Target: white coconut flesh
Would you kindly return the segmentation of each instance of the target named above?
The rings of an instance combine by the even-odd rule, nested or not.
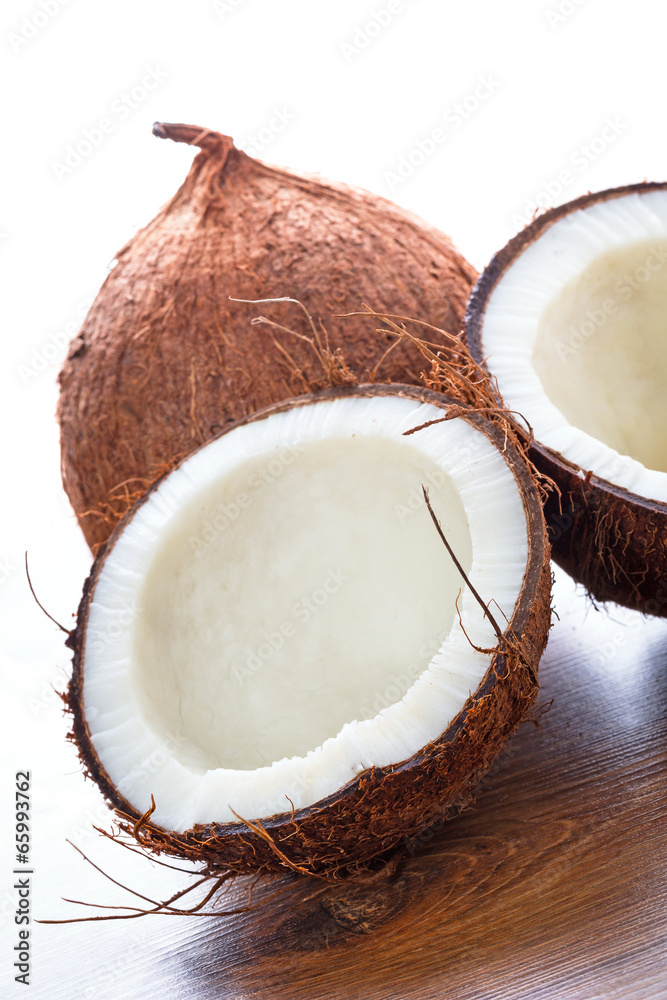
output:
[[[538,440],[587,471],[646,498],[667,502],[667,191],[646,191],[597,202],[562,216],[516,257],[491,292],[483,318],[482,349],[507,404],[526,418]]]
[[[474,650],[461,628],[455,601],[471,641],[484,649],[497,644],[494,631],[438,537],[420,491],[426,484],[438,519],[472,583],[502,624],[511,619],[522,585],[528,556],[526,516],[518,485],[500,450],[481,432],[459,418],[404,437],[402,432],[443,416],[442,409],[400,396],[344,397],[302,405],[238,427],[198,451],[162,481],[132,517],[107,554],[89,606],[83,650],[83,707],[96,755],[116,787],[139,812],[156,803],[153,822],[180,833],[196,824],[260,818],[307,806],[338,790],[366,768],[403,762],[443,732],[484,678],[491,656]]]

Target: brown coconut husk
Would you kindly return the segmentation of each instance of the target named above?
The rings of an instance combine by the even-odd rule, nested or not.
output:
[[[63,483],[89,545],[95,550],[150,483],[189,452],[230,425],[267,406],[303,392],[362,381],[420,382],[419,358],[406,342],[391,345],[378,339],[372,321],[362,315],[346,320],[331,317],[359,309],[363,301],[377,311],[417,316],[442,329],[458,333],[476,273],[442,233],[384,199],[350,187],[292,173],[259,162],[236,148],[231,138],[198,126],[155,124],[154,134],[200,148],[181,188],[150,224],[136,234],[122,249],[72,345],[60,376],[60,421]],[[286,336],[271,326],[250,326],[258,307],[232,299],[253,300],[277,297],[297,299],[312,317],[322,350],[313,350],[313,330],[304,313],[279,303],[269,307],[271,320],[291,327],[299,336]]]
[[[641,497],[588,473],[583,478],[579,469],[540,445],[534,445],[531,451],[536,465],[549,474],[558,487],[558,491],[550,495],[545,506],[545,515],[555,561],[586,589],[595,602],[613,601],[648,615],[667,617],[667,504]]]
[[[586,588],[594,602],[612,601],[650,615],[667,617],[667,504],[641,496],[596,476],[593,470],[583,469],[528,435],[518,420],[513,428],[529,450],[529,456],[536,469],[557,487],[545,497],[545,512],[554,561]],[[667,189],[667,182],[634,184],[589,194],[545,212],[518,234],[494,256],[480,277],[471,296],[466,314],[465,333],[467,345],[476,361],[487,373],[482,332],[485,308],[499,279],[524,249],[543,235],[552,224],[571,212],[598,202],[630,194]]]
[[[526,459],[512,443],[513,432],[502,411],[489,405],[488,391],[482,384],[467,387],[482,408],[496,413],[493,419],[464,402],[424,388],[386,385],[336,389],[278,404],[249,419],[341,395],[399,395],[434,404],[443,410],[443,419],[464,419],[488,437],[503,454],[522,494],[527,521],[528,561],[520,596],[511,620],[495,626],[498,636],[489,668],[481,684],[443,733],[411,758],[388,767],[369,769],[332,795],[301,810],[292,810],[258,821],[219,824],[214,821],[179,834],[158,827],[151,820],[151,810],[142,815],[120,793],[104,770],[90,739],[84,711],[85,666],[84,655],[87,614],[105,558],[123,527],[121,523],[96,559],[79,608],[77,624],[68,641],[74,652],[73,673],[66,700],[73,719],[71,735],[84,767],[121,818],[119,836],[133,840],[150,853],[170,855],[200,863],[204,872],[214,879],[243,874],[294,871],[329,880],[362,876],[372,865],[405,847],[406,842],[472,797],[474,787],[534,703],[538,689],[538,664],[550,630],[550,554],[538,488]],[[488,611],[493,595],[482,595]]]

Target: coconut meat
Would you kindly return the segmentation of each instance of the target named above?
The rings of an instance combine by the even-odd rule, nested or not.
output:
[[[653,500],[667,501],[667,191],[648,191],[602,200],[558,218],[516,257],[497,282],[488,300],[482,325],[482,348],[506,403],[531,425],[535,438],[581,467],[621,487]]]
[[[124,797],[141,812],[155,800],[154,823],[181,833],[196,824],[260,818],[307,806],[331,794],[367,768],[404,761],[443,732],[481,682],[491,657],[473,648],[461,629],[456,600],[471,643],[486,649],[496,643],[494,631],[439,540],[420,491],[427,485],[434,509],[469,578],[503,624],[512,617],[527,563],[526,519],[518,486],[500,450],[482,433],[462,419],[440,423],[404,438],[404,431],[443,416],[440,408],[398,396],[344,397],[302,405],[238,427],[200,449],[160,483],[137,510],[110,547],[90,601],[83,648],[83,703],[92,743],[103,768]]]

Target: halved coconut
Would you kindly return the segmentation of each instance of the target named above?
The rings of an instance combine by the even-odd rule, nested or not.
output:
[[[538,665],[550,624],[549,550],[540,501],[526,462],[506,441],[503,430],[472,411],[443,423],[450,401],[437,392],[389,384],[306,396],[265,410],[200,448],[155,485],[119,526],[93,566],[70,643],[76,652],[68,700],[74,717],[73,733],[85,767],[126,821],[146,846],[202,861],[212,870],[247,872],[290,867],[329,873],[364,863],[415,834],[467,795],[536,698]],[[436,516],[469,581],[467,585],[441,541],[421,489],[426,486]]]
[[[534,436],[531,456],[537,468],[555,481],[561,493],[553,491],[545,509],[554,558],[599,601],[612,600],[650,614],[667,616],[667,183],[628,186],[588,195],[545,213],[515,237],[491,260],[471,296],[466,320],[467,340],[472,353],[496,377],[498,388],[525,433],[529,424]]]

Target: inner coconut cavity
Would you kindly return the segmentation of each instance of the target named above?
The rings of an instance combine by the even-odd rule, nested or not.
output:
[[[374,396],[322,401],[296,407],[237,428],[201,449],[167,477],[135,513],[106,556],[89,609],[84,648],[84,710],[97,756],[119,791],[141,812],[155,799],[154,822],[180,833],[198,823],[260,818],[311,804],[339,789],[364,769],[405,760],[444,731],[489,669],[490,656],[473,649],[458,621],[456,600],[470,641],[483,648],[495,645],[495,635],[437,535],[421,494],[426,485],[438,518],[466,573],[500,620],[510,619],[521,588],[527,557],[526,522],[518,486],[501,453],[484,434],[460,419],[438,424],[405,438],[402,432],[443,415],[439,408],[402,397]]]
[[[471,565],[471,542],[464,509],[451,481],[432,459],[402,441],[365,436],[350,438],[327,438],[284,449],[274,457],[259,455],[213,482],[188,504],[162,538],[139,598],[142,611],[135,634],[134,680],[136,693],[147,721],[156,731],[171,732],[182,726],[189,737],[175,756],[198,770],[221,768],[253,769],[292,756],[302,755],[337,734],[347,721],[375,716],[374,703],[393,677],[396,701],[425,668],[451,626],[461,578],[443,545],[433,545],[433,528],[419,493],[421,483],[428,483],[446,520],[448,536],[467,572]]]
[[[489,297],[483,321],[483,349],[508,406],[523,414],[539,440],[583,468],[615,484],[652,499],[667,501],[667,243],[667,191],[649,191],[597,202],[559,218],[512,262]]]

